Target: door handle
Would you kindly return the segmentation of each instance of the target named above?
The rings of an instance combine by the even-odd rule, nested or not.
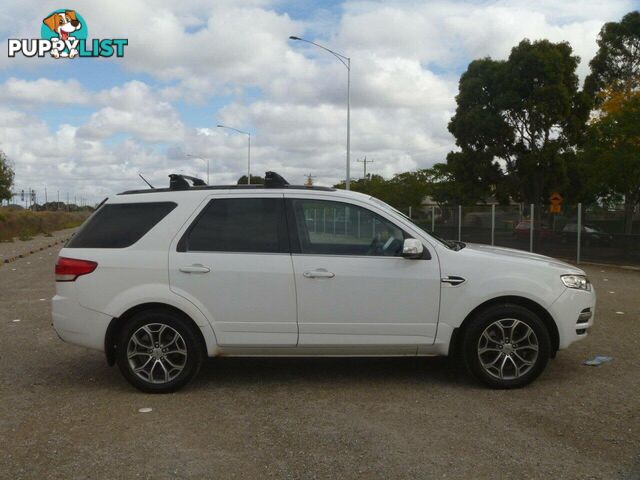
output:
[[[309,271],[305,271],[302,275],[306,278],[332,278],[336,275],[334,273],[330,272],[325,269],[315,269],[317,270]]]
[[[455,276],[450,276],[441,278],[441,283],[446,283],[452,286],[457,286],[465,282],[466,281],[463,277]]]
[[[210,268],[202,265],[200,264],[193,264],[195,265],[184,266],[180,267],[179,270],[180,271],[184,273],[206,273],[210,272]]]

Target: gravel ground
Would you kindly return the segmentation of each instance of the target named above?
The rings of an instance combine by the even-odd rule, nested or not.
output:
[[[0,265],[6,259],[28,254],[32,251],[47,247],[47,246],[68,238],[78,229],[76,228],[69,229],[53,232],[50,236],[40,235],[34,236],[31,240],[23,241],[15,238],[13,242],[0,242]]]
[[[323,359],[210,359],[196,381],[179,393],[161,396],[141,394],[124,382],[117,369],[108,367],[101,353],[62,343],[50,326],[50,297],[54,294],[53,265],[57,249],[51,249],[0,267],[0,478],[367,478],[511,478],[640,479],[640,273],[611,268],[587,267],[600,296],[592,335],[559,354],[533,386],[517,391],[493,391],[478,387],[443,358]],[[598,354],[615,356],[614,362],[597,367],[582,366],[583,360]],[[154,409],[149,413],[138,413],[143,406]]]

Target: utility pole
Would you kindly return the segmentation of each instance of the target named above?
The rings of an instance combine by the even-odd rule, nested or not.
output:
[[[304,185],[307,186],[312,186],[314,185],[313,181],[314,180],[312,179],[317,177],[315,176],[310,173],[307,176],[307,180],[306,180]]]
[[[367,177],[367,163],[373,163],[376,161],[374,160],[367,160],[367,159],[366,155],[363,160],[357,160],[358,163],[363,163],[364,171],[364,178],[366,181]]]

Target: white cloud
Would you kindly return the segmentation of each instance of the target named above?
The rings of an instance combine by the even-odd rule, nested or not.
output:
[[[14,164],[16,172],[15,191],[32,188],[37,191],[39,201],[44,200],[44,190],[46,185],[50,202],[60,192],[61,199],[66,199],[66,195],[96,201],[122,190],[143,187],[137,172],[152,172],[148,176],[158,183],[166,183],[166,173],[176,170],[164,153],[135,140],[129,139],[110,146],[101,141],[84,138],[78,135],[78,128],[68,125],[61,125],[55,132],[51,132],[45,123],[33,116],[0,107],[0,144]]]
[[[466,64],[472,59],[487,56],[506,59],[512,47],[524,38],[536,39],[547,38],[553,41],[568,41],[583,59],[582,74],[586,73],[586,64],[595,53],[597,34],[605,21],[618,20],[625,13],[635,8],[632,0],[608,1],[563,1],[545,0],[537,2],[518,0],[487,2],[455,1],[439,1],[429,2],[348,2],[346,6],[340,29],[336,33],[334,42],[342,48],[348,47],[355,52],[376,50],[380,55],[399,56],[417,59],[423,64],[434,65],[444,69]]]
[[[594,1],[518,0],[476,1],[348,1],[328,14],[322,4],[306,18],[296,20],[283,12],[287,3],[266,1],[184,0],[179,5],[169,0],[133,0],[109,3],[78,0],[74,6],[87,21],[90,38],[128,37],[125,58],[117,60],[118,80],[124,70],[125,80],[103,91],[91,87],[91,75],[82,75],[82,85],[74,78],[74,61],[0,59],[8,77],[0,88],[0,145],[16,163],[17,183],[56,184],[64,190],[79,190],[96,199],[106,193],[142,185],[136,175],[140,170],[154,183],[165,185],[172,170],[204,176],[207,161],[184,157],[187,152],[210,160],[214,182],[233,182],[246,170],[246,137],[215,129],[216,122],[252,130],[253,173],[276,170],[293,182],[303,182],[305,174],[313,173],[321,184],[331,184],[344,178],[346,133],[346,68],[328,53],[303,43],[288,41],[288,35],[302,35],[352,57],[352,176],[362,175],[357,158],[373,159],[370,170],[387,176],[408,169],[425,167],[442,160],[455,144],[446,127],[454,108],[459,74],[474,57],[506,58],[511,48],[524,38],[569,41],[582,60],[578,71],[583,79],[596,48],[596,36],[604,21],[618,20],[635,6],[631,0]],[[42,17],[47,13],[36,0],[8,0],[0,16],[0,37],[37,36]],[[74,125],[48,125],[33,107],[50,105],[63,109],[85,104],[97,108],[86,120],[73,120]],[[196,130],[185,116],[192,101],[211,113]],[[68,80],[46,79],[49,66],[65,69]],[[19,74],[26,65],[42,77],[37,80],[22,80]]]
[[[91,94],[83,87],[81,83],[74,79],[62,81],[43,78],[31,81],[19,79],[15,77],[9,77],[0,87],[0,100],[9,103],[41,104],[62,105],[83,105],[91,102]]]
[[[102,139],[110,137],[118,133],[128,133],[144,141],[155,143],[168,143],[182,140],[184,133],[184,127],[177,113],[170,103],[160,100],[155,92],[145,83],[138,81],[131,81],[120,87],[115,87],[107,91],[100,92],[97,96],[97,101],[104,106],[92,115],[87,125],[82,127],[79,132],[79,136],[94,139]]]

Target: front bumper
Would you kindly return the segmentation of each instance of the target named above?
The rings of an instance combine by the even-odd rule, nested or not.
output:
[[[559,332],[559,348],[564,349],[576,341],[586,338],[589,330],[594,323],[596,296],[593,286],[590,292],[575,289],[567,288],[551,306],[550,312],[557,324]],[[589,316],[587,312],[591,312]]]

